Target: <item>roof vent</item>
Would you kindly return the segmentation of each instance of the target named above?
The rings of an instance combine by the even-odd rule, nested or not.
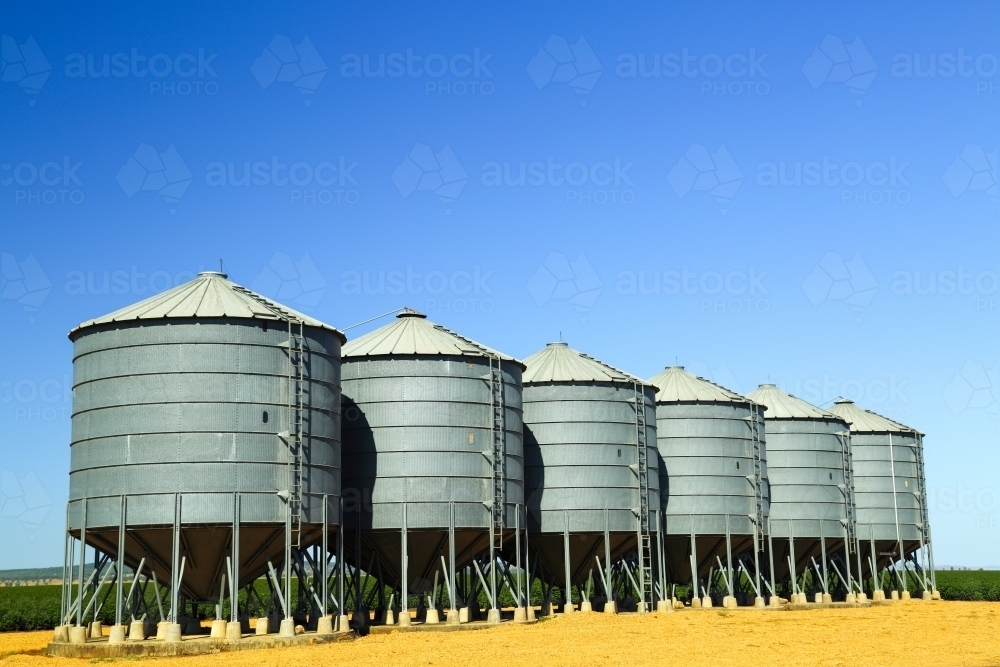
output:
[[[426,319],[426,314],[424,314],[406,307],[404,310],[396,315],[397,318],[406,318],[411,317],[415,318]]]

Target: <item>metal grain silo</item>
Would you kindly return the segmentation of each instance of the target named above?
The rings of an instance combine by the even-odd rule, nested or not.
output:
[[[667,560],[676,581],[693,583],[693,599],[698,598],[700,579],[722,570],[728,595],[734,597],[734,554],[753,577],[757,597],[763,598],[760,577],[766,522],[769,511],[769,494],[763,408],[748,398],[689,372],[680,366],[671,366],[649,380],[659,388],[656,399],[658,449],[662,460],[661,492],[665,509]],[[691,572],[699,575],[692,581]],[[711,593],[711,580],[706,595]]]
[[[859,407],[848,399],[838,399],[830,411],[850,424],[858,537],[861,561],[857,564],[870,572],[903,559],[912,560],[924,590],[935,590],[933,560],[923,464],[923,434],[915,429]],[[905,589],[906,570],[902,568],[897,571],[901,581],[897,582]]]
[[[85,322],[69,333],[75,347],[68,529],[72,535],[123,563],[172,588],[170,621],[184,615],[183,600],[215,603],[269,570],[295,566],[286,555],[294,547],[306,547],[325,540],[327,526],[337,524],[340,490],[340,348],[345,336],[324,323],[291,310],[229,281],[223,273],[204,272],[189,282],[108,315]]]
[[[811,572],[814,592],[828,596],[830,571],[840,574],[837,581],[849,592],[853,582],[848,568],[849,556],[839,552],[856,541],[849,426],[843,419],[787,393],[772,384],[762,384],[746,397],[765,408],[769,478],[771,493],[770,518],[770,535],[772,539],[785,538],[774,550],[776,571],[790,578],[794,592],[799,592],[795,577],[807,570]]]
[[[649,609],[654,600],[653,548],[658,550],[661,542],[651,543],[652,532],[659,536],[659,487],[656,448],[654,386],[557,342],[526,358],[524,379],[525,489],[528,499],[530,540],[534,553],[551,580],[563,581],[565,610],[572,611],[571,591],[573,582],[582,585],[597,566],[601,584],[611,575],[611,562],[635,548],[634,580],[642,594],[629,596],[642,601],[641,609]],[[613,584],[605,588],[605,598],[614,601]]]
[[[467,578],[457,583],[456,571],[486,554],[498,555],[523,520],[523,461],[520,362],[429,321],[422,314],[406,310],[391,323],[352,341],[344,350],[344,476],[347,530],[356,530],[354,554],[361,569],[375,572],[382,582],[405,594],[429,591],[445,555],[449,563],[444,575],[452,609],[459,607],[456,594],[464,600],[473,595],[473,590],[464,590]],[[496,602],[496,560],[489,557],[481,559],[491,583],[486,589]],[[496,603],[490,613],[499,620]]]

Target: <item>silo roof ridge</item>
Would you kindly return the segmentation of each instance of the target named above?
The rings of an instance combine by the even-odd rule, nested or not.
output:
[[[343,357],[361,357],[403,355],[432,355],[457,356],[494,357],[524,365],[519,360],[495,350],[420,316],[396,317],[392,322],[350,341],[343,349]]]
[[[343,343],[347,338],[339,330],[317,319],[294,310],[235,283],[219,272],[202,272],[192,280],[100,317],[87,320],[70,331],[70,338],[83,329],[98,325],[136,321],[154,321],[166,319],[193,318],[240,318],[282,321],[290,319],[303,322],[307,326],[321,328],[337,333]]]
[[[550,382],[634,382],[650,387],[650,383],[570,347],[564,343],[550,343],[524,360],[526,370],[522,378],[523,384]]]
[[[739,403],[744,404],[753,402],[746,397],[710,380],[695,375],[686,370],[681,366],[669,366],[648,381],[659,388],[656,399],[658,403],[693,402]]]
[[[771,384],[761,384],[758,388],[750,392],[747,396],[750,400],[765,406],[765,419],[831,419],[843,421],[842,417],[822,409]]]
[[[838,399],[830,411],[847,421],[852,433],[910,433],[922,435],[922,433],[916,429],[859,406],[847,399]]]

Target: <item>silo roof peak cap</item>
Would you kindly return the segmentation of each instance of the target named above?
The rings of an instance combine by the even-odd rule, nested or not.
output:
[[[220,277],[224,279],[228,279],[228,274],[221,271],[208,270],[206,271],[200,271],[198,274],[199,277]]]
[[[568,347],[568,343],[561,341],[557,341],[553,342],[547,343],[547,347]]]
[[[426,319],[426,314],[418,312],[418,311],[407,308],[401,312],[396,315],[397,318],[406,318],[410,317],[415,318]]]
[[[670,369],[684,370],[686,368],[682,365],[672,365],[664,367],[669,370]]]
[[[849,398],[845,398],[841,397],[835,400],[835,404],[852,404],[855,402]]]

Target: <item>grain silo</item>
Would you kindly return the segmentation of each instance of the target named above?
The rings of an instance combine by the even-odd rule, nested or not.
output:
[[[800,582],[808,571],[817,602],[831,600],[831,576],[836,575],[836,592],[853,596],[854,581],[851,574],[850,562],[856,540],[849,425],[841,418],[787,393],[772,384],[762,384],[746,397],[765,408],[769,476],[771,499],[769,524],[776,570],[783,579],[787,575],[794,601],[807,601]]]
[[[765,531],[769,508],[769,497],[763,409],[748,398],[689,372],[680,366],[671,366],[649,380],[659,388],[656,399],[658,449],[662,459],[661,490],[665,512],[667,560],[674,583],[692,583],[692,605],[702,604],[700,593],[710,600],[717,573],[721,575],[729,604],[735,603],[735,581],[742,579],[737,566],[742,566],[755,590],[751,602],[762,605],[765,595],[762,589],[761,572],[766,563],[764,556]]]
[[[293,634],[293,609],[289,606],[291,576],[300,571],[304,551],[327,540],[329,528],[337,526],[340,503],[340,348],[345,339],[338,330],[245,289],[218,272],[203,272],[191,281],[113,313],[85,322],[69,333],[75,347],[68,531],[99,551],[117,580],[118,622],[111,639],[121,641],[123,606],[138,620],[145,598],[122,599],[122,567],[130,567],[156,587],[158,608],[146,609],[148,616],[166,617],[173,626],[162,628],[168,639],[179,640],[186,614],[186,604],[216,604],[218,623],[222,600],[266,574],[282,613],[281,633]],[[86,616],[81,595],[76,601],[64,598],[64,622],[71,616],[78,626]],[[229,637],[238,639],[240,624],[234,604]],[[318,623],[317,613],[326,614],[326,599],[305,623]],[[163,610],[160,587],[170,594],[169,613]],[[143,632],[141,623],[130,632]]]
[[[502,582],[497,563],[500,553],[519,543],[524,519],[521,383],[522,363],[427,320],[425,315],[407,310],[391,323],[352,341],[344,350],[344,477],[347,536],[357,567],[396,591],[397,602],[419,594],[418,616],[426,610],[427,622],[435,622],[440,601],[435,583],[441,573],[452,612],[475,603],[480,582],[492,600],[489,620],[499,622],[498,587]],[[461,615],[449,612],[449,622],[458,622]],[[402,612],[399,621],[409,623],[409,613]],[[357,608],[364,622],[368,609]],[[394,607],[380,599],[377,607]]]
[[[604,594],[605,611],[615,611],[617,598],[627,589],[641,611],[651,609],[655,598],[663,599],[663,590],[655,591],[653,565],[661,545],[659,526],[659,490],[656,448],[654,386],[560,343],[551,343],[525,360],[524,389],[525,483],[532,551],[550,580],[564,585],[564,611],[573,611],[571,592],[574,583],[583,591],[594,572]],[[634,560],[622,558],[634,549]],[[581,599],[581,609],[591,602]],[[628,567],[629,573],[615,571]]]
[[[929,597],[936,590],[923,461],[923,436],[921,432],[858,406],[848,399],[838,399],[830,410],[850,424],[859,547],[859,568],[875,575],[887,565],[908,560],[912,563],[918,583]],[[892,587],[906,590],[907,568],[894,569],[895,580]],[[881,598],[882,585],[875,585],[875,599]]]

